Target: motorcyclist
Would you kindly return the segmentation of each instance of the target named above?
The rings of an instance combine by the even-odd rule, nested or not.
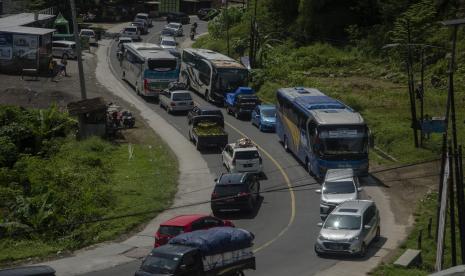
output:
[[[197,24],[198,23],[194,22],[191,27],[190,36],[192,40],[196,34]]]

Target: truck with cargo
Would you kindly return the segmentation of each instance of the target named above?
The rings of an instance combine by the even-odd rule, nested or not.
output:
[[[260,99],[255,94],[254,90],[248,87],[240,87],[233,93],[227,93],[225,99],[225,105],[227,113],[233,115],[237,118],[244,116],[250,116],[255,107],[260,104]]]
[[[200,150],[203,148],[210,147],[224,148],[224,147],[228,142],[228,133],[224,129],[224,118],[220,116],[216,115],[201,115],[192,117],[192,119],[188,121],[189,125],[188,129],[189,131],[189,137],[191,141],[195,144],[197,149]]]
[[[151,252],[143,261],[140,268],[135,274],[135,276],[152,276],[157,275],[186,276],[239,276],[244,275],[244,270],[251,269],[256,270],[255,257],[252,250],[254,235],[243,229],[227,227],[216,227],[208,230],[200,230],[188,233],[184,233],[170,240],[168,244],[155,248]]]

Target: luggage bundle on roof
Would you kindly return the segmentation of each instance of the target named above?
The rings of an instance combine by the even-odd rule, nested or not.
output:
[[[237,228],[227,227],[217,227],[207,230],[200,230],[179,235],[170,240],[168,244],[189,246],[197,248],[205,255],[211,255],[243,249],[251,247],[254,237],[252,233],[246,230]]]
[[[237,148],[244,148],[253,147],[255,146],[251,139],[247,138],[241,138],[236,141],[235,146]]]

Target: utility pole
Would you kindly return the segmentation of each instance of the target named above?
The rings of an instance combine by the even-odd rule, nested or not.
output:
[[[86,99],[87,97],[86,91],[84,74],[82,61],[81,44],[80,38],[78,32],[78,27],[76,17],[76,13],[75,0],[70,0],[70,4],[72,15],[73,30],[76,46],[77,61],[78,63],[79,76],[81,92],[81,99]]]
[[[425,94],[424,75],[425,60],[424,55],[424,47],[422,47],[421,50],[421,72],[420,81],[421,85],[417,88],[419,93],[420,107],[420,119],[421,123],[420,132],[420,146],[423,146],[424,135],[423,131],[424,111],[424,98]]]
[[[449,203],[450,225],[450,229],[451,235],[450,233],[451,251],[451,260],[452,266],[456,266],[457,264],[456,251],[456,236],[455,215],[454,192],[454,185],[453,160],[453,152],[451,147],[449,145],[449,161],[450,167],[449,190]]]
[[[225,18],[226,22],[226,28],[227,44],[227,53],[229,57],[230,55],[230,46],[229,29],[229,19],[228,4],[228,0],[226,0]]]
[[[256,59],[257,42],[256,29],[256,22],[257,4],[257,0],[255,0],[254,3],[254,11],[252,19],[251,17],[250,33],[249,52],[250,67],[253,68],[255,67]]]
[[[414,89],[413,70],[411,47],[411,41],[410,22],[407,22],[407,33],[408,37],[407,52],[408,56],[407,61],[408,81],[410,101],[411,111],[412,122],[412,126],[414,138],[414,144],[417,149],[419,146],[417,127],[418,123],[417,121],[416,108],[416,102],[414,94]]]

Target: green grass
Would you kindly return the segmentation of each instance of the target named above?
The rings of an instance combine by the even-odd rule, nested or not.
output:
[[[391,263],[381,265],[370,274],[382,276],[412,275],[427,275],[434,272],[436,257],[436,252],[435,233],[436,223],[435,219],[436,215],[436,207],[437,193],[432,193],[427,195],[424,199],[419,202],[414,214],[415,224],[407,239],[400,247],[397,251],[392,261],[393,262],[408,249],[417,249],[417,243],[420,231],[422,231],[422,258],[423,262],[420,267],[408,269],[397,266]],[[450,232],[449,216],[447,220],[444,259],[444,268],[451,267],[450,236]],[[457,253],[457,261],[460,262],[459,237],[458,231],[456,229]],[[428,223],[430,218],[432,218],[432,237],[428,238],[427,230],[428,228]],[[458,218],[456,220],[456,224],[457,226]]]
[[[113,198],[112,208],[107,208],[103,217],[110,217],[153,210],[154,212],[148,214],[83,225],[78,233],[86,238],[82,238],[64,233],[63,238],[55,240],[45,240],[38,236],[27,239],[20,239],[4,238],[0,240],[0,264],[9,265],[17,261],[33,257],[39,258],[54,255],[59,251],[67,251],[114,238],[133,229],[142,223],[156,216],[158,212],[170,206],[175,193],[178,174],[177,162],[173,154],[157,139],[153,145],[133,145],[133,156],[130,160],[128,145],[124,144],[116,146],[111,146],[111,150],[106,159],[112,170],[110,185]],[[90,239],[84,234],[93,233]]]

